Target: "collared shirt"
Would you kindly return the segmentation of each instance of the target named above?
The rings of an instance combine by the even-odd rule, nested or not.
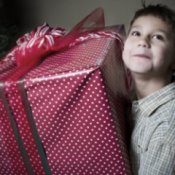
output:
[[[132,110],[133,114],[133,126],[134,128],[132,133],[131,142],[131,156],[134,175],[175,175],[175,83],[172,83],[144,98],[133,102]]]

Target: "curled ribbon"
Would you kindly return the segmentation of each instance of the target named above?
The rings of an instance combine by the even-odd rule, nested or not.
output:
[[[40,61],[48,55],[54,52],[60,51],[64,50],[81,43],[87,40],[92,39],[104,37],[108,37],[117,39],[122,45],[122,40],[120,35],[116,32],[110,28],[104,27],[104,13],[102,8],[97,8],[86,17],[82,20],[68,33],[66,33],[65,29],[59,27],[55,28],[51,28],[46,22],[44,25],[38,27],[31,32],[24,35],[17,40],[17,45],[8,56],[15,58],[17,66],[17,70],[15,74],[8,79],[15,81],[22,77],[26,73],[35,66],[40,63]]]

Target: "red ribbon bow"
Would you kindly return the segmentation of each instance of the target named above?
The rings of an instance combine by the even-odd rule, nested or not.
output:
[[[47,55],[57,51],[62,51],[63,49],[67,49],[73,46],[93,38],[99,38],[103,36],[117,38],[121,42],[121,37],[115,32],[110,30],[104,27],[104,13],[102,8],[97,8],[91,13],[77,24],[70,32],[66,34],[66,31],[62,28],[52,28],[47,24],[38,27],[31,32],[24,35],[17,40],[17,45],[10,54],[10,57],[12,54],[15,58],[18,69],[13,77],[8,78],[11,80],[17,80],[21,77],[45,58]]]

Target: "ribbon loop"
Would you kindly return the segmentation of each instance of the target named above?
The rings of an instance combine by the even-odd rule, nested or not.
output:
[[[102,8],[97,8],[86,17],[73,27],[71,31],[66,34],[65,29],[59,27],[55,28],[50,27],[46,22],[45,24],[36,28],[31,32],[26,34],[19,38],[17,42],[17,46],[12,51],[11,55],[13,55],[16,61],[17,69],[16,73],[8,78],[6,79],[14,81],[17,80],[27,73],[31,69],[42,61],[43,58],[52,53],[64,50],[81,43],[87,40],[92,39],[103,37],[109,37],[114,38],[121,42],[121,38],[118,33],[110,28],[105,27],[104,17],[104,13]]]

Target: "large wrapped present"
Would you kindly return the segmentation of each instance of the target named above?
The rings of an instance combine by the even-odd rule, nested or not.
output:
[[[120,25],[113,27],[103,27],[103,10],[97,9],[91,14],[75,26],[71,32],[67,33],[61,28],[52,28],[45,24],[37,28],[30,33],[26,34],[17,41],[17,45],[0,63],[0,175],[117,175],[121,174],[126,175],[130,175],[130,168],[126,140],[127,131],[125,114],[126,112],[127,96],[126,73],[121,59],[122,41],[122,29]]]

